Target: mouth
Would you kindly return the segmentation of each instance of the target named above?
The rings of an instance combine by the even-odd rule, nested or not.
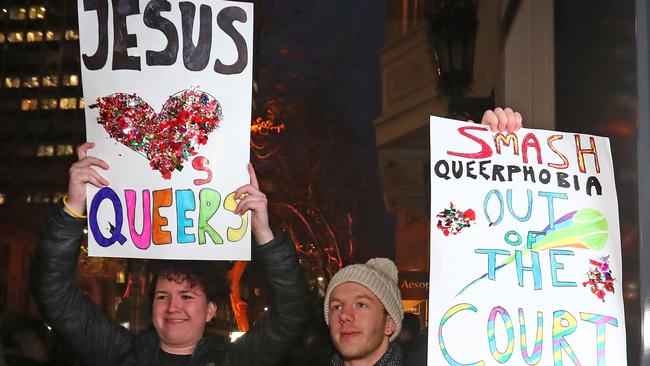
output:
[[[358,331],[343,331],[339,333],[341,334],[340,335],[345,338],[348,337],[353,337],[360,334],[362,332]]]
[[[186,322],[186,319],[179,319],[173,318],[164,319],[167,324],[180,324]]]

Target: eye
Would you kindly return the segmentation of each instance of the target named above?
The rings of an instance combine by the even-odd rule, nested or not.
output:
[[[182,296],[181,294],[181,299],[186,300],[187,300],[195,298],[191,295],[187,294],[183,294]]]
[[[363,302],[360,302],[356,304],[356,307],[359,308],[367,308],[368,306],[369,305]]]
[[[159,301],[163,301],[168,299],[168,296],[164,294],[158,294],[157,296],[156,294],[155,300]]]
[[[342,306],[339,304],[331,304],[330,309],[332,311],[338,311],[342,309]]]

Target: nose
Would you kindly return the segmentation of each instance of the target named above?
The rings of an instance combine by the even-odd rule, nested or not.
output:
[[[169,301],[168,304],[166,311],[169,313],[171,313],[178,312],[180,305],[180,299],[177,298],[172,296]]]
[[[352,322],[354,319],[354,315],[349,307],[343,307],[340,314],[339,320],[341,323],[348,322]]]

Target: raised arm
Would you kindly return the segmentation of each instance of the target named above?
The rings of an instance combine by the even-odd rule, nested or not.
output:
[[[309,296],[303,268],[298,264],[298,256],[290,239],[280,231],[272,232],[269,226],[266,196],[260,191],[254,170],[249,166],[251,184],[242,186],[235,195],[242,198],[235,212],[243,214],[248,210],[252,210],[252,230],[259,244],[253,246],[253,260],[261,263],[269,288],[271,306],[262,319],[255,324],[249,332],[236,341],[227,357],[237,365],[275,365],[294,347],[302,333],[308,319]]]
[[[87,365],[116,365],[126,356],[134,341],[134,337],[130,332],[111,320],[88,299],[84,295],[76,280],[78,255],[86,221],[83,217],[85,210],[85,184],[89,183],[99,187],[109,184],[93,167],[108,169],[108,165],[100,159],[86,156],[87,151],[94,144],[86,143],[78,148],[79,161],[73,164],[70,170],[70,177],[68,195],[65,206],[57,209],[48,219],[34,260],[33,287],[35,297],[42,311],[55,330],[84,360]]]

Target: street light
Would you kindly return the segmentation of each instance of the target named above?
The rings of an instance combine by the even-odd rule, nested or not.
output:
[[[448,109],[449,115],[453,118],[478,120],[483,111],[494,106],[494,95],[484,98],[467,98],[462,96],[471,88],[474,81],[473,73],[476,37],[478,26],[478,20],[475,0],[440,0],[432,8],[428,17],[430,38],[434,55],[436,71],[439,78],[439,87],[442,93],[450,98]]]
[[[473,71],[476,35],[478,24],[475,0],[443,0],[433,7],[429,15],[429,21],[430,33],[437,65],[437,70],[440,80],[439,86],[444,94],[450,96],[462,96],[471,86],[473,82]]]

